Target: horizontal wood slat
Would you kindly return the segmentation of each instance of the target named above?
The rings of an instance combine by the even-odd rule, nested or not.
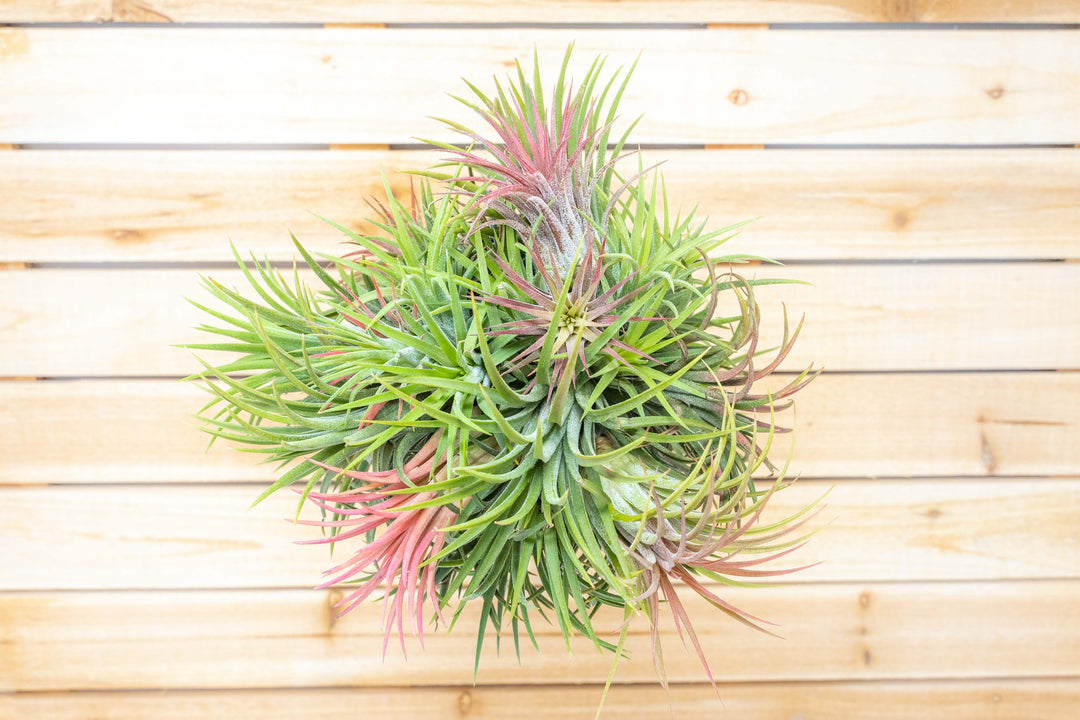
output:
[[[784,367],[799,370],[814,362],[831,370],[1080,369],[1080,263],[993,263],[974,266],[951,264],[932,265],[748,266],[738,269],[749,278],[787,277],[811,284],[760,287],[755,291],[763,314],[762,348],[778,345],[782,338],[782,302],[798,317],[805,312],[806,326]],[[0,328],[0,342],[19,351],[0,356],[0,376],[29,377],[186,375],[199,367],[189,351],[172,344],[213,341],[213,336],[193,330],[195,326],[212,318],[183,300],[189,298],[215,306],[216,302],[200,284],[200,273],[254,297],[239,270],[194,271],[145,269],[138,272],[76,269],[70,270],[9,270],[0,277],[0,307],[12,309]]]
[[[716,226],[758,217],[732,245],[777,259],[1077,258],[1080,254],[1075,228],[1080,227],[1080,204],[1074,202],[1080,182],[1080,152],[1070,148],[973,152],[969,150],[792,150],[738,151],[656,150],[643,153],[646,166],[660,161],[672,209],[697,207]],[[227,239],[279,261],[294,257],[289,230],[311,246],[334,248],[342,236],[310,213],[370,232],[368,198],[383,197],[380,171],[400,196],[408,195],[411,177],[399,171],[422,169],[439,160],[441,154],[422,151],[93,151],[33,151],[0,153],[0,191],[7,200],[0,208],[0,262],[211,261],[231,259]]]
[[[101,22],[110,20],[113,16],[113,3],[109,0],[1,0],[0,5],[0,23],[76,22]]]
[[[321,537],[320,529],[291,524],[298,497],[283,490],[249,512],[248,508],[262,486],[203,486],[96,487],[0,488],[0,545],[10,550],[0,581],[1,590],[307,587],[320,583],[323,571],[336,564],[324,546],[299,546],[292,543]],[[806,547],[774,567],[794,567],[820,561],[819,565],[784,579],[791,582],[1057,578],[1080,578],[1080,548],[1073,540],[1080,522],[1080,480],[1029,480],[1010,478],[997,480],[928,479],[924,480],[801,481],[775,496],[763,521],[781,520],[825,496],[824,506],[808,527],[821,530]],[[352,543],[336,548],[337,563],[357,546]],[[317,520],[318,512],[307,508],[301,517]]]
[[[334,618],[334,591],[245,591],[22,593],[0,595],[6,653],[0,655],[0,690],[250,688],[403,685],[460,685],[472,682],[477,608],[467,607],[454,633],[429,633],[422,651],[412,639],[407,663],[396,646],[381,660],[380,607],[366,603],[341,619]],[[684,589],[681,596],[716,672],[724,681],[1080,676],[1080,580],[1039,582],[842,584],[788,586],[768,589],[725,588],[725,597],[738,606],[779,623],[784,640],[747,630]],[[500,657],[493,642],[485,643],[477,682],[485,685],[596,682],[607,675],[611,659],[577,638],[569,658],[557,629],[538,621],[535,625],[541,653],[523,647],[519,665],[508,637]],[[638,616],[626,644],[631,657],[619,663],[616,682],[655,682],[646,620]],[[665,666],[673,682],[702,682],[706,677],[695,655],[682,651],[666,611],[662,619]],[[596,625],[615,628],[622,615],[601,612]]]
[[[812,477],[1080,475],[1080,455],[1075,408],[1080,406],[1080,373],[969,373],[862,375],[824,374],[798,396],[793,472]],[[208,437],[194,429],[191,416],[208,396],[193,385],[171,381],[111,380],[99,381],[0,382],[0,468],[1,484],[269,481],[273,467],[256,463],[259,458],[219,445],[205,453]],[[789,447],[779,438],[775,450],[779,458]]]
[[[597,0],[563,0],[555,4],[533,1],[508,3],[497,0],[408,0],[399,3],[393,0],[353,3],[343,0],[317,0],[310,2],[239,0],[216,2],[209,0],[116,0],[116,20],[192,22],[199,21],[262,22],[381,22],[386,23],[433,22],[543,22],[651,23],[672,22],[699,23],[826,22],[1075,22],[1080,20],[1080,12],[1066,0],[1028,0],[1020,2],[1005,0],[954,0],[948,3],[932,0],[911,0],[883,3],[877,0],[783,0],[760,4],[743,0],[679,0],[657,3],[646,0],[623,0],[614,4]]]
[[[968,22],[1063,23],[1080,21],[1080,10],[1068,0],[950,0],[912,0],[884,3],[879,0],[781,0],[761,4],[746,0],[668,0],[662,4],[643,0],[624,0],[614,5],[600,0],[562,0],[556,4],[536,1],[507,3],[496,0],[366,0],[360,3],[343,0],[112,0],[54,0],[47,2],[8,0],[0,5],[0,22],[96,22],[110,19],[117,22],[358,23],[467,23],[471,22],[662,23],[929,22]]]
[[[46,717],[56,720],[81,720],[90,716],[104,720],[188,720],[193,717],[214,720],[256,717],[266,720],[301,720],[354,714],[359,707],[371,716],[415,720],[463,716],[473,720],[504,720],[510,707],[517,719],[546,720],[593,717],[601,693],[597,686],[566,686],[478,687],[468,686],[439,688],[339,688],[329,689],[38,693],[0,697],[0,713],[17,720]],[[667,690],[657,685],[614,685],[605,697],[603,717],[646,717],[688,714],[705,718],[721,712],[745,720],[862,720],[871,716],[880,720],[946,720],[980,717],[1073,720],[1080,697],[1080,679],[1059,679],[1027,679],[835,682],[746,684],[721,683],[718,696],[707,684],[673,685]]]
[[[419,29],[127,29],[122,36],[94,29],[0,29],[0,44],[7,49],[0,61],[0,143],[403,143],[421,135],[454,139],[429,116],[469,119],[469,113],[445,94],[463,92],[462,75],[488,88],[490,75],[506,73],[515,58],[529,58],[536,47],[552,73],[564,46],[576,41],[575,71],[601,52],[614,67],[644,53],[621,110],[624,119],[646,114],[633,138],[639,143],[1077,143],[1080,136],[1080,31],[927,31],[609,30],[470,30],[467,44],[456,31]]]

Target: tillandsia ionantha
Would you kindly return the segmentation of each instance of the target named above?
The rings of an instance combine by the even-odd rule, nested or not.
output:
[[[633,172],[623,172],[629,129],[617,136],[611,128],[632,67],[603,79],[603,60],[595,61],[575,89],[567,80],[568,50],[550,97],[542,91],[538,67],[530,78],[522,71],[464,103],[488,126],[483,134],[449,121],[464,143],[432,143],[448,154],[444,162],[425,172],[410,201],[388,192],[369,235],[334,224],[352,246],[341,256],[313,254],[295,242],[307,269],[285,276],[268,262],[240,266],[256,297],[251,298],[208,278],[206,286],[224,310],[198,305],[219,322],[201,328],[224,339],[188,347],[235,354],[197,374],[214,397],[200,413],[206,431],[280,463],[281,476],[257,498],[291,486],[320,513],[297,521],[324,529],[312,542],[344,547],[347,556],[327,572],[321,587],[346,585],[341,613],[377,594],[383,604],[384,650],[395,633],[404,652],[407,623],[422,640],[427,603],[433,620],[452,624],[469,603],[479,603],[476,663],[487,633],[512,632],[516,650],[522,628],[535,645],[532,618],[554,619],[567,643],[575,634],[620,657],[633,616],[644,613],[651,628],[654,662],[663,683],[659,628],[664,605],[712,675],[680,593],[693,592],[735,620],[763,630],[761,621],[725,600],[721,588],[793,571],[761,567],[795,550],[805,539],[810,507],[787,517],[762,519],[767,502],[791,482],[768,459],[778,414],[815,375],[809,367],[777,391],[764,390],[762,381],[779,366],[799,334],[801,323],[775,348],[759,348],[760,312],[753,289],[776,280],[748,279],[733,270],[752,256],[716,254],[740,226],[710,231],[693,214],[671,216],[662,179],[638,159]],[[605,605],[622,615],[621,627],[600,626]]]

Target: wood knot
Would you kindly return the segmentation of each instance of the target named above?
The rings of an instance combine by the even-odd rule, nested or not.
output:
[[[883,5],[883,10],[884,20],[888,22],[915,22],[919,20],[913,0],[884,0]]]
[[[736,88],[728,95],[728,99],[733,105],[740,106],[745,105],[749,99],[748,93],[742,89]]]
[[[339,611],[336,606],[344,599],[345,595],[344,591],[340,589],[332,589],[327,592],[325,606],[327,632],[332,632],[339,620]]]
[[[999,85],[993,87],[986,90],[987,96],[994,100],[998,100],[1004,95],[1005,91],[1003,87]]]
[[[122,244],[130,244],[142,242],[146,239],[142,231],[135,229],[127,229],[121,228],[113,231],[112,235],[115,242]]]
[[[168,23],[174,22],[171,17],[153,8],[151,2],[139,0],[114,0],[113,5],[114,20],[129,22]]]
[[[904,229],[910,222],[910,216],[908,212],[904,210],[898,210],[893,214],[892,219],[893,226],[897,229]]]
[[[858,599],[858,603],[860,608],[865,609],[870,606],[872,597],[870,591],[864,591],[859,594]]]
[[[985,433],[980,431],[981,453],[981,460],[987,475],[994,475],[997,465],[997,460],[994,452]]]
[[[925,511],[924,515],[928,518],[932,520],[936,519],[942,516],[942,511],[937,508],[930,508]]]
[[[863,649],[863,662],[865,666],[871,665],[873,659],[871,651],[868,649]]]
[[[473,698],[470,690],[467,689],[462,691],[458,698],[458,708],[461,716],[466,716],[470,711],[473,705]]]

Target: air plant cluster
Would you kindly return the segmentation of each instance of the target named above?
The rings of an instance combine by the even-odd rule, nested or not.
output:
[[[295,243],[308,269],[285,277],[268,263],[240,264],[255,296],[205,281],[225,310],[198,305],[219,322],[202,328],[222,338],[192,347],[235,354],[198,374],[214,397],[200,413],[206,431],[281,464],[280,476],[258,499],[288,487],[320,512],[297,521],[323,530],[309,542],[335,545],[338,560],[321,586],[344,586],[343,613],[374,596],[382,601],[386,643],[434,620],[450,625],[470,602],[478,604],[477,663],[486,633],[533,636],[534,617],[556,623],[567,642],[576,634],[619,656],[632,618],[642,613],[651,627],[656,667],[663,676],[658,630],[665,605],[704,663],[706,656],[679,594],[692,591],[738,622],[760,628],[760,621],[724,600],[722,588],[792,571],[761,567],[798,547],[808,511],[761,521],[768,500],[791,482],[768,459],[778,414],[813,376],[809,368],[770,393],[761,381],[776,369],[799,336],[799,324],[776,349],[759,348],[760,313],[753,289],[764,282],[734,272],[749,256],[716,253],[738,226],[708,232],[693,214],[672,217],[659,175],[623,157],[629,129],[617,136],[611,130],[629,72],[602,79],[603,61],[594,62],[576,90],[565,81],[569,50],[550,98],[543,95],[538,70],[530,80],[523,72],[466,103],[487,126],[483,134],[451,122],[464,144],[442,144],[446,161],[427,172],[409,202],[388,194],[370,235],[337,226],[352,246],[342,256],[314,255]],[[601,625],[603,607],[614,607],[622,626]]]

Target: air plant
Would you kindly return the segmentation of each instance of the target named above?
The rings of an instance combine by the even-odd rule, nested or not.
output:
[[[487,136],[450,122],[467,144],[433,143],[448,153],[445,162],[426,172],[410,203],[388,192],[373,234],[362,235],[328,221],[347,237],[352,249],[341,256],[313,254],[295,242],[308,271],[287,277],[267,263],[240,264],[255,298],[208,279],[204,284],[225,310],[198,305],[219,322],[201,328],[224,339],[189,347],[235,354],[197,374],[213,398],[200,414],[206,431],[281,464],[280,477],[257,498],[290,487],[320,511],[318,520],[298,520],[325,532],[309,542],[333,544],[346,554],[322,585],[345,585],[342,613],[377,593],[383,602],[386,642],[396,633],[405,649],[406,621],[422,639],[425,611],[452,624],[468,603],[480,604],[476,661],[487,633],[533,636],[533,617],[555,621],[567,643],[577,634],[619,657],[632,617],[643,613],[651,627],[657,667],[663,680],[658,630],[664,605],[706,661],[678,592],[694,592],[737,621],[760,629],[763,622],[725,601],[721,587],[793,571],[760,567],[796,549],[809,509],[763,524],[762,514],[771,497],[791,481],[767,459],[779,414],[815,375],[809,367],[777,392],[764,391],[761,381],[776,369],[800,334],[801,322],[765,362],[758,344],[760,317],[754,288],[777,280],[747,279],[733,269],[752,257],[716,253],[740,226],[710,231],[693,214],[672,216],[662,182],[651,168],[625,172],[628,130],[616,136],[611,129],[630,72],[603,79],[603,60],[594,62],[575,91],[565,80],[569,49],[550,98],[521,71],[489,96],[470,85],[476,99],[465,102],[491,130]],[[624,615],[621,628],[600,627],[597,612],[608,605]],[[762,467],[776,474],[759,488]],[[735,314],[717,314],[726,299]]]

